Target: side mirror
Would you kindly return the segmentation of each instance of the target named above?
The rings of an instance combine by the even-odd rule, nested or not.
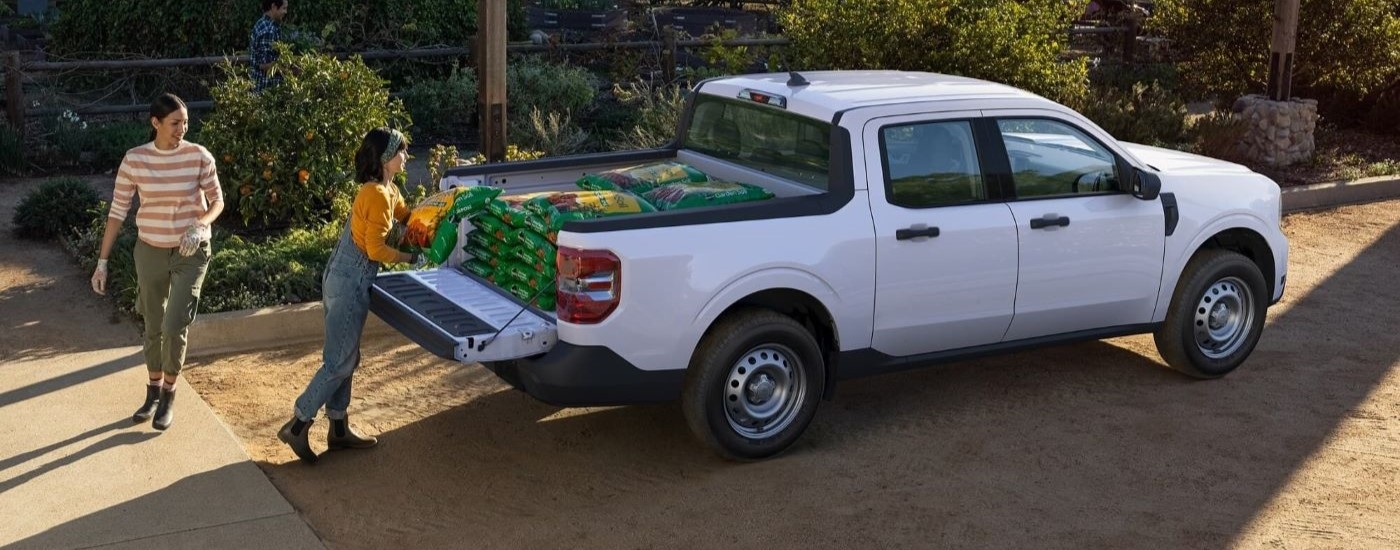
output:
[[[1148,201],[1154,200],[1159,196],[1161,188],[1161,182],[1159,177],[1154,173],[1144,171],[1140,169],[1134,168],[1130,191],[1133,196],[1139,199]]]

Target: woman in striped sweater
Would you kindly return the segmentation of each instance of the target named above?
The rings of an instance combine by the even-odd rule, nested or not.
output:
[[[115,188],[96,270],[90,281],[95,292],[105,294],[107,275],[107,259],[136,195],[141,201],[135,218],[139,237],[134,252],[138,286],[137,308],[144,320],[144,353],[148,374],[145,400],[133,416],[134,423],[150,419],[158,431],[171,426],[176,383],[185,360],[188,327],[195,317],[202,285],[210,259],[210,226],[223,210],[224,204],[213,157],[204,147],[182,140],[188,128],[188,112],[182,100],[171,94],[161,95],[151,105],[152,141],[127,151],[115,179]]]

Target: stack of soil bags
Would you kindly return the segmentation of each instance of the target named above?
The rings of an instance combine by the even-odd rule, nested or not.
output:
[[[472,228],[462,249],[471,257],[463,265],[464,269],[493,283],[541,309],[553,310],[555,305],[557,232],[569,221],[711,206],[769,199],[774,195],[759,186],[713,180],[704,173],[683,163],[668,161],[588,174],[576,181],[579,191],[532,193],[492,197],[486,204],[484,211],[471,218]]]

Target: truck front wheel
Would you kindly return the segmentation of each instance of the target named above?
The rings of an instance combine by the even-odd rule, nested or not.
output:
[[[748,309],[726,316],[704,336],[689,365],[682,401],[684,415],[694,435],[722,456],[736,460],[751,460],[765,458],[783,451],[799,438],[814,416],[825,382],[822,353],[813,335],[795,320],[770,310]]]
[[[1160,354],[1172,368],[1191,376],[1204,379],[1221,377],[1237,368],[1252,352],[1261,335],[1265,322],[1268,298],[1265,281],[1258,267],[1247,257],[1229,250],[1212,249],[1203,251],[1189,261],[1179,281],[1165,322],[1155,333],[1155,341]]]

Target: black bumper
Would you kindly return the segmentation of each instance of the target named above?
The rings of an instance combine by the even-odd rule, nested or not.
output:
[[[558,406],[610,406],[674,401],[679,398],[684,382],[685,370],[647,371],[639,369],[606,347],[572,345],[565,342],[559,342],[546,354],[532,358],[482,364],[514,387],[545,403]]]

